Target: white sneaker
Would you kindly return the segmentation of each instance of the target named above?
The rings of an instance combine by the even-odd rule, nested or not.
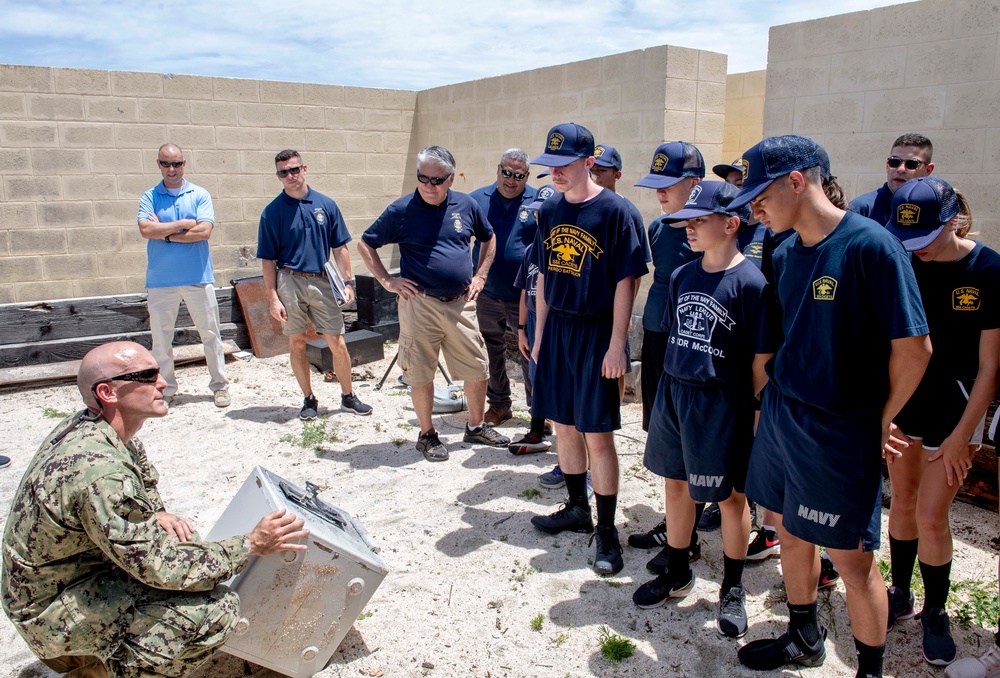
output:
[[[228,407],[231,403],[231,399],[228,390],[224,388],[213,392],[213,397],[214,403],[216,407],[223,408]]]
[[[953,663],[946,670],[944,675],[948,678],[1000,678],[1000,647],[994,644],[985,654],[978,658],[965,658]]]

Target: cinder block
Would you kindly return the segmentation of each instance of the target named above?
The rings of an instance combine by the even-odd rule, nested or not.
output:
[[[638,142],[643,139],[642,128],[642,114],[637,112],[605,116],[603,124],[604,136],[608,139],[614,140],[617,144],[628,142]]]
[[[32,94],[27,96],[28,114],[31,118],[41,120],[83,120],[84,116],[83,99],[77,96],[42,94]]]
[[[898,46],[918,44],[922,45],[939,40],[946,40],[953,37],[953,32],[955,5],[949,2],[925,2],[907,3],[905,9],[893,6],[874,9],[870,11],[871,33],[870,47]]]
[[[307,149],[310,151],[337,151],[345,148],[346,138],[346,132],[330,130],[304,130],[304,137],[303,152]]]
[[[698,79],[699,59],[699,50],[673,46],[667,46],[666,63],[666,77],[695,80]],[[653,75],[652,72],[647,75]]]
[[[135,200],[135,204],[136,210],[132,218],[134,221],[137,217],[138,207],[138,200],[143,193],[161,180],[159,173],[155,176],[148,174],[146,175],[121,175],[117,176],[118,189],[119,199]]]
[[[824,145],[830,155],[833,173],[839,177],[847,174],[876,172],[882,170],[882,182],[885,178],[884,173],[885,161],[893,140],[899,135],[895,132],[869,133],[860,133],[852,132],[825,135],[826,139]]]
[[[42,259],[38,256],[22,256],[15,254],[14,256],[2,258],[3,264],[0,268],[0,283],[6,284],[15,283],[26,280],[37,280],[42,278]]]
[[[652,109],[662,109],[666,107],[666,85],[668,79],[658,77],[653,79],[629,81],[622,84],[622,92],[623,110]]]
[[[136,233],[138,233],[137,221],[138,205],[139,196],[137,194],[134,199],[108,200],[95,200],[93,206],[95,217],[95,223],[99,225],[129,225],[135,228]]]
[[[165,125],[130,124],[114,124],[115,145],[119,148],[156,149],[168,141]]]
[[[887,89],[895,89],[903,87],[906,80],[906,51],[898,48],[888,48],[852,53],[836,54],[831,57],[829,91],[832,93],[854,91],[871,91]],[[787,92],[781,96],[794,96],[794,91],[787,87],[783,87]],[[774,80],[779,77],[778,71],[774,71],[769,84],[773,86]],[[793,66],[795,62],[785,62]]]
[[[738,100],[732,102],[731,108],[727,107],[725,115],[726,115],[727,125],[731,123],[737,126],[741,126],[749,124],[760,126],[763,120],[764,112],[764,105],[765,101],[764,97],[758,97],[756,98],[746,98]]]
[[[767,97],[780,98],[826,94],[829,90],[829,85],[831,74],[831,57],[825,55],[809,58],[798,59],[794,61],[769,64],[770,76],[767,80]]]
[[[724,113],[726,97],[726,88],[725,83],[701,81],[697,83],[697,108],[699,112],[719,113],[720,114]]]
[[[994,128],[986,130],[983,161],[985,167],[996,167],[1000,166],[1000,128]]]
[[[327,85],[307,83],[303,85],[303,99],[304,103],[312,105],[329,106],[337,107],[344,106],[344,87],[337,85]]]
[[[359,87],[344,87],[344,105],[351,107],[381,109],[383,104],[383,89]]]
[[[766,86],[766,69],[744,73],[743,97],[764,97]]]
[[[219,151],[195,150],[190,153],[191,162],[189,167],[190,171],[208,174],[235,173],[239,172],[240,166],[239,151]]]
[[[33,202],[0,202],[0,224],[9,229],[32,228],[37,227],[36,212],[36,204]]]
[[[261,174],[269,178],[274,176],[274,182],[278,181],[274,174],[275,170],[274,159],[276,152],[268,150],[266,151],[242,151],[240,155],[241,157],[241,171],[244,173],[250,173]],[[259,142],[256,146],[260,147]],[[219,132],[217,129],[217,137]]]
[[[25,96],[20,93],[0,93],[0,118],[11,119],[23,119],[26,115]]]
[[[192,171],[186,173],[185,178],[190,182],[205,189],[210,195],[219,195],[219,182],[220,174],[206,173],[197,173]]]
[[[259,90],[259,81],[248,79],[212,77],[214,99],[219,100],[227,100],[245,102],[256,102],[260,101]]]
[[[729,158],[740,155],[744,149],[740,144],[740,128],[736,126],[727,126],[724,127],[723,136],[723,158]]]
[[[558,67],[550,67],[528,71],[529,93],[540,94],[561,91],[566,87],[566,71]],[[500,99],[499,93],[491,92],[485,81],[477,81],[483,83],[481,88],[477,83],[477,100],[483,101]],[[482,98],[478,96],[479,89],[484,90]],[[420,110],[421,106],[418,99],[416,110]]]
[[[46,279],[84,279],[90,277],[99,277],[144,276],[146,271],[147,263],[146,251],[128,251],[117,253],[112,257],[108,257],[97,254],[83,254],[66,257],[66,261],[59,261],[60,257],[50,257],[57,260],[50,265],[48,261],[43,262],[43,267],[46,271]],[[74,260],[78,260],[81,274],[74,276],[71,272]]]
[[[635,50],[623,53],[611,55],[601,58],[600,63],[603,83],[620,83],[626,81],[641,79],[643,74],[643,69],[645,57],[643,50]]]
[[[794,125],[794,119],[796,100],[792,98],[786,99],[766,99],[764,106],[763,133],[767,136],[793,133]]]
[[[261,213],[264,207],[270,202],[271,198],[257,198],[253,199],[256,209],[245,210],[243,205],[248,199],[218,197],[213,199],[213,205],[217,222],[226,223],[240,221],[244,220],[244,213],[246,218],[259,219]],[[279,192],[275,190],[275,195]]]
[[[58,254],[67,253],[65,229],[28,229],[26,230],[15,230],[10,233],[10,244],[12,255],[21,256],[37,254]]]
[[[794,127],[795,133],[804,134],[831,132],[842,132],[860,129],[864,121],[865,97],[864,93],[843,93],[845,94],[802,97],[795,98]],[[768,121],[765,113],[765,127]]]
[[[74,297],[109,296],[122,294],[126,294],[126,279],[123,275],[116,277],[105,277],[89,279],[83,279],[74,281],[73,286]]]
[[[565,87],[563,91],[578,92],[587,88],[601,85],[601,72],[600,59],[588,59],[581,61],[573,62],[556,67],[562,69],[565,73]],[[525,94],[527,94],[527,80],[525,81]]]
[[[149,123],[190,123],[190,112],[188,102],[183,100],[159,99],[138,99],[140,122]]]
[[[12,176],[3,178],[5,200],[10,202],[29,201],[46,201],[59,199],[59,179],[55,177],[30,177]]]
[[[768,66],[776,62],[807,58],[820,55],[861,51],[870,47],[879,47],[884,46],[876,43],[869,44],[870,26],[869,12],[854,12],[816,20],[770,27],[768,44]]]
[[[54,92],[53,68],[4,64],[0,68],[0,91],[23,92]]]
[[[227,174],[219,174],[219,188],[218,193],[219,197],[260,197],[264,192],[264,181],[262,175]]]
[[[261,132],[258,128],[248,127],[226,127],[220,126],[215,128],[215,144],[218,149],[230,149],[234,150],[255,149],[261,149]],[[268,160],[273,161],[274,153],[267,153]]]
[[[302,83],[269,81],[262,79],[259,83],[259,89],[260,101],[266,103],[293,104],[300,104],[304,102],[304,87]]]
[[[955,36],[965,36],[983,34],[995,34],[1000,32],[1000,13],[995,0],[960,0],[954,3],[956,11]]]
[[[66,242],[69,252],[77,253],[96,252],[105,253],[120,252],[122,248],[121,228],[116,226],[104,227],[73,228],[65,230]]]
[[[0,146],[55,146],[59,144],[55,122],[6,122],[0,124]]]
[[[180,75],[171,75],[162,75],[163,96],[169,99],[190,99],[211,100],[213,96],[213,87],[212,78],[208,77]]]
[[[622,104],[622,87],[618,84],[607,86],[589,88],[582,93],[582,108],[592,114],[615,114],[624,111]]]
[[[866,95],[866,104],[864,131],[888,131],[910,129],[936,129],[941,127],[944,119],[948,88],[941,86],[871,92]]]
[[[476,149],[496,149],[502,146],[503,142],[503,130],[499,128],[490,127],[476,129],[474,133],[474,145]],[[467,155],[465,155],[470,166],[474,167],[479,165],[478,158],[471,158]],[[474,186],[481,183],[477,181],[469,185]],[[465,177],[459,177],[459,179],[466,179],[470,176],[465,174]],[[468,189],[463,186],[460,190],[467,191]]]
[[[97,149],[89,151],[91,171],[96,173],[117,174],[137,174],[143,172],[142,155],[144,151],[134,150],[108,150]],[[155,149],[148,152],[152,157],[151,164],[155,164]],[[151,173],[157,171],[151,169]]]
[[[5,286],[0,286],[0,303],[14,303],[18,301],[16,291],[18,286],[14,285],[9,285]]]
[[[252,250],[255,251],[257,242],[259,221],[245,221],[241,222],[228,222],[216,227],[217,234],[213,232],[213,242],[229,245],[253,245]]]
[[[32,175],[31,153],[28,149],[24,148],[13,149],[5,148],[0,148],[0,175],[4,174],[21,175]],[[35,149],[37,153],[39,149]]]
[[[60,144],[65,147],[77,147],[90,148],[115,147],[114,128],[113,123],[81,123],[59,122],[57,125],[59,133]]]
[[[71,293],[72,287],[62,282],[54,282],[40,281],[38,282],[22,282],[15,285],[16,289],[17,301],[20,303],[32,301],[37,301],[67,298]]]
[[[115,122],[135,122],[138,117],[138,108],[136,100],[118,97],[112,98],[103,98],[86,98],[85,103],[85,116],[88,121]]]
[[[163,76],[156,73],[110,71],[111,92],[114,96],[123,97],[150,96],[159,97],[163,96]]]
[[[403,195],[405,191],[404,187],[406,183],[402,175],[396,176],[391,175],[383,177],[384,191],[384,195],[394,199]],[[380,214],[389,203],[390,201],[380,200],[378,206],[373,209],[369,209],[369,213]]]
[[[726,87],[726,93],[727,101],[733,99],[738,99],[743,97],[744,73],[727,74]]]
[[[363,159],[365,171],[369,174],[400,174],[404,172],[406,168],[406,155],[398,154],[376,153],[378,154],[365,154]],[[356,164],[355,170],[356,172],[358,167]]]
[[[107,95],[111,94],[110,83],[110,71],[59,68],[54,70],[55,82],[55,91],[62,93],[98,95]]]
[[[222,125],[236,125],[238,121],[237,110],[237,104],[232,102],[198,101],[190,101],[190,119],[193,124]]]
[[[667,110],[684,111],[695,111],[697,108],[698,82],[695,80],[685,80],[674,78],[669,78],[665,80],[665,107]]]
[[[984,87],[982,83],[963,83],[949,86],[944,122],[944,126],[957,129],[964,128],[989,128],[1000,127],[1000,88],[994,87]]]
[[[307,128],[312,128],[321,129],[326,127],[326,121],[325,110],[323,107],[311,106],[300,106],[282,106],[282,125],[286,127]]]
[[[38,206],[38,222],[40,227],[60,227],[65,228],[94,225],[92,202],[49,202]]]
[[[135,216],[133,213],[131,223],[125,222],[117,224],[121,231],[122,245],[122,250],[134,252],[147,250],[148,240],[142,237],[135,220]],[[133,211],[135,206],[130,204],[130,211]],[[98,206],[95,202],[95,212]]]
[[[396,109],[408,111],[413,111],[416,107],[416,92],[407,90],[382,89],[383,104],[383,108],[388,109]]]
[[[238,124],[244,126],[250,126],[269,127],[273,128],[282,126],[282,106],[275,104],[242,103],[238,105]]]
[[[728,62],[728,58],[726,54],[702,50],[699,54],[698,80],[725,84]]]
[[[81,176],[60,176],[61,195],[68,200],[113,200],[117,198],[117,188],[114,176],[110,175],[89,174]]]
[[[397,110],[380,110],[366,109],[364,130],[376,130],[401,131],[401,112]]]
[[[994,66],[997,55],[997,35],[993,35],[956,39],[922,45],[919,55],[908,53],[906,61],[906,86],[947,85],[960,82],[987,81],[994,78]]]
[[[404,132],[409,133],[413,130],[414,127],[415,111],[402,111],[401,116],[401,128]]]
[[[721,146],[723,138],[724,120],[724,116],[720,113],[710,113],[698,112],[696,115],[696,123],[694,143],[704,150],[704,146],[710,144],[716,144],[720,146],[719,151],[721,155]]]
[[[210,126],[190,125],[172,125],[167,128],[167,135],[170,142],[181,147],[185,153],[192,149],[212,149],[216,147],[215,128]],[[159,171],[154,166],[154,171]]]
[[[327,108],[325,126],[330,129],[341,130],[360,130],[364,128],[365,110],[358,108]]]
[[[382,142],[382,134],[375,132],[346,132],[343,143],[342,148],[347,151],[362,152],[381,152],[384,150]],[[323,150],[341,150],[333,146]]]
[[[86,174],[90,172],[86,150],[70,150],[45,148],[31,150],[32,166],[36,175]]]
[[[682,140],[693,141],[695,134],[696,113],[684,111],[668,111],[663,112],[663,139],[672,141],[677,140]]]

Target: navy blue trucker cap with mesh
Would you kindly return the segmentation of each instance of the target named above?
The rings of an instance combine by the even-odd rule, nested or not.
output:
[[[935,176],[927,176],[909,180],[897,189],[892,198],[890,220],[886,226],[887,230],[897,237],[907,251],[917,251],[925,248],[933,242],[948,222],[959,214],[960,208],[958,197],[949,183]]]
[[[556,189],[551,184],[540,187],[537,191],[535,199],[526,208],[530,210],[537,210],[547,200],[557,193]]]
[[[728,183],[716,181],[704,181],[694,186],[687,203],[682,209],[674,213],[662,217],[663,221],[672,225],[688,220],[717,213],[729,216],[738,216],[742,222],[748,222],[750,215],[750,209],[748,204],[734,210],[730,208],[731,203],[738,194],[740,189]]]
[[[581,158],[589,157],[594,155],[595,147],[594,137],[587,128],[575,123],[563,123],[551,128],[548,134],[544,153],[529,162],[532,164],[537,164],[549,167],[563,167]]]
[[[654,153],[648,174],[635,184],[635,186],[657,189],[669,188],[684,178],[691,177],[703,178],[705,174],[705,164],[701,153],[696,146],[687,142],[678,141],[661,144]]]
[[[600,144],[595,147],[594,157],[595,155],[595,165],[613,168],[619,172],[622,168],[622,159],[620,154],[614,147],[606,145]]]
[[[796,135],[785,135],[766,138],[745,152],[741,159],[744,180],[742,190],[731,206],[735,209],[752,201],[771,185],[773,181],[794,171],[818,167],[825,178],[829,177],[829,156],[821,146],[811,139]]]

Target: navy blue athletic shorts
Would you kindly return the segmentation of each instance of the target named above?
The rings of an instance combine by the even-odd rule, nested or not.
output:
[[[621,427],[618,379],[606,379],[601,376],[602,363],[609,347],[612,331],[612,320],[566,314],[551,309],[547,316],[536,369],[531,412],[533,417],[543,417],[561,424],[573,426],[581,432],[611,432]]]
[[[740,394],[732,386],[684,382],[663,373],[651,414],[644,458],[645,467],[659,476],[688,482],[691,499],[700,502],[716,502],[728,499],[734,491],[743,492],[754,435],[753,429],[754,419],[753,398],[749,391]]]
[[[748,498],[766,508],[781,514],[783,527],[793,535],[808,542],[829,548],[852,550],[861,545],[864,551],[875,551],[880,545],[881,495],[881,417],[878,413],[862,418],[836,416],[785,396],[769,384],[763,392],[761,415],[750,459],[746,488]]]
[[[909,437],[922,440],[923,446],[928,449],[937,449],[954,430],[963,415],[968,402],[968,395],[964,387],[958,380],[942,378],[929,378],[925,376],[915,392],[900,412],[895,418],[894,423]],[[985,417],[979,423],[969,443],[978,445],[982,443]]]

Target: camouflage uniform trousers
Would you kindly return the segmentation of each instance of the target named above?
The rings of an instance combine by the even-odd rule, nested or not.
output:
[[[107,629],[109,634],[121,638],[104,662],[110,678],[158,678],[162,676],[179,677],[188,675],[227,639],[239,618],[239,599],[236,593],[224,586],[220,585],[208,592],[189,593],[159,590],[145,587],[137,593],[131,615],[122,616],[120,627]],[[42,661],[56,671],[66,671],[77,665],[70,656]]]

